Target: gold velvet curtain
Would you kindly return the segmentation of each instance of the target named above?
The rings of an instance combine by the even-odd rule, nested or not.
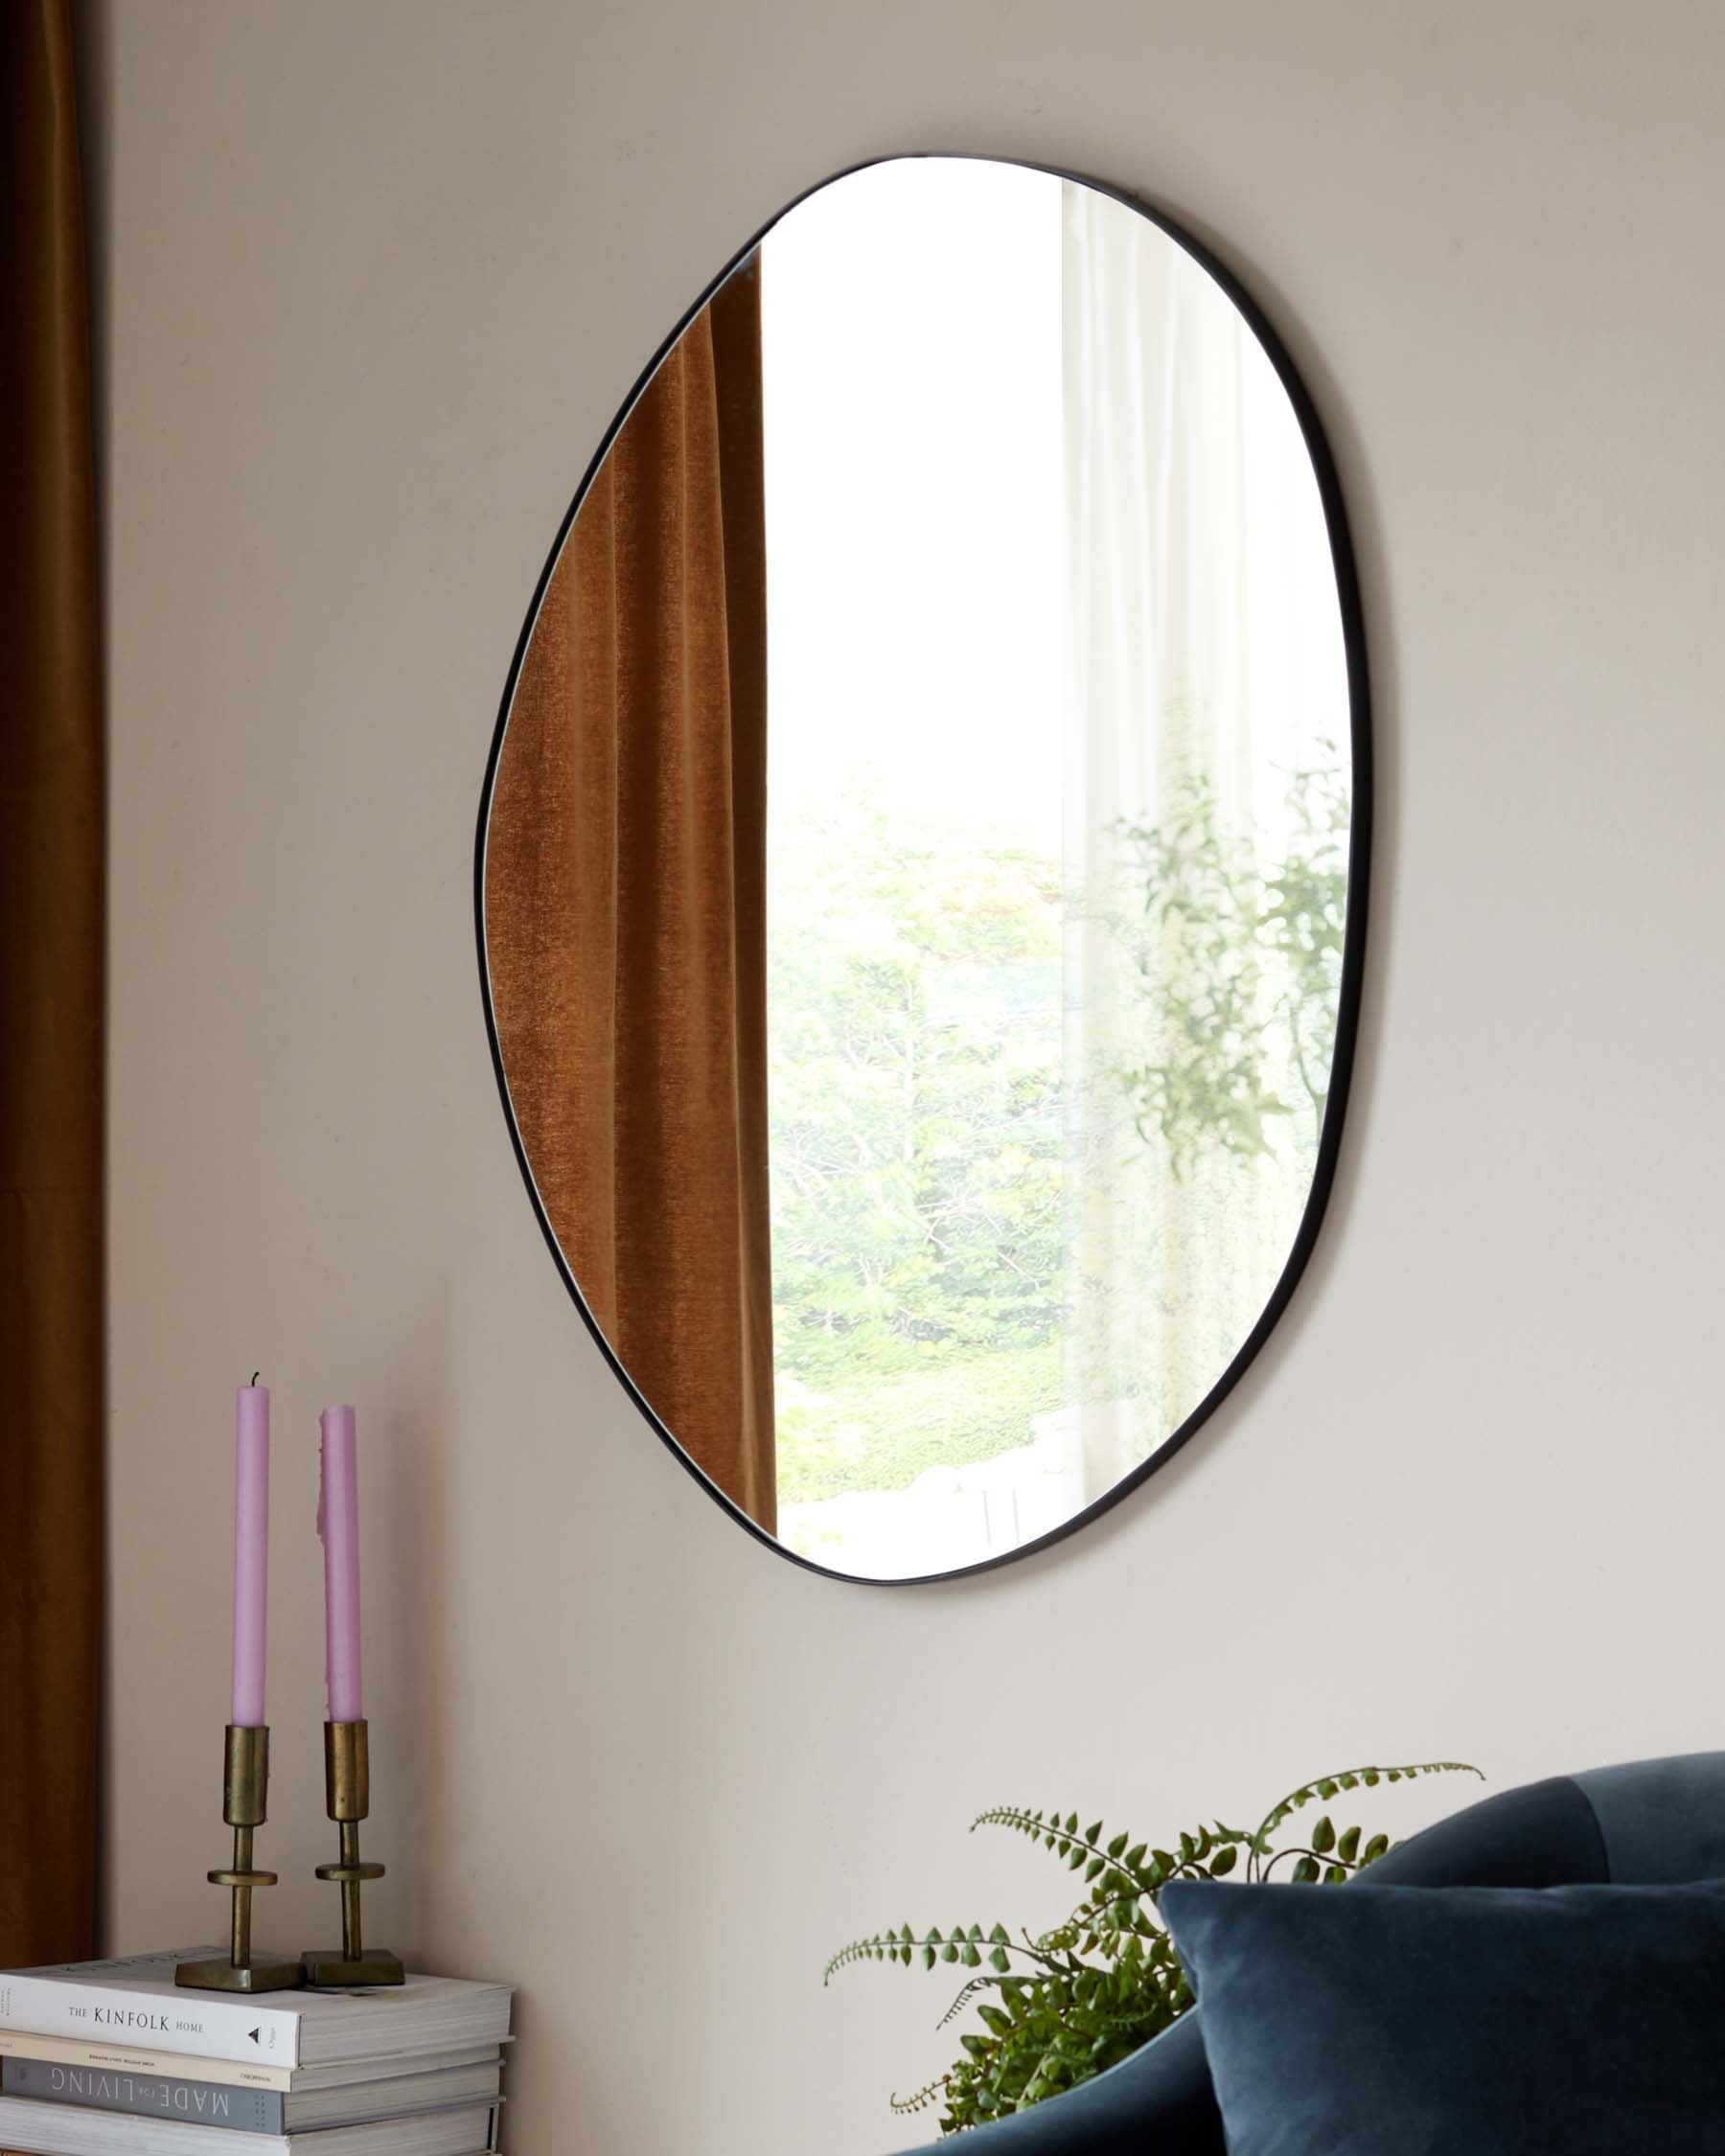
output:
[[[9,0],[0,26],[0,1966],[81,1957],[93,1950],[98,1657],[102,1617],[102,1337],[103,763],[81,189],[67,0]]]
[[[622,429],[576,520],[548,590],[516,694],[495,786],[485,870],[486,942],[500,1047],[518,1123],[552,1227],[600,1326],[644,1394],[696,1462],[770,1532],[775,1520],[767,1113],[765,940],[766,647],[759,272],[753,264],[724,287],[665,361]]]

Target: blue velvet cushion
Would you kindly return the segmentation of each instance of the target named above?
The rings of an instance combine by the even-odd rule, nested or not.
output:
[[[1201,2001],[1203,2035],[1231,2156],[1725,2156],[1725,1881],[1662,1887],[1401,1888],[1366,1882],[1345,1888],[1171,1883],[1160,1903]]]

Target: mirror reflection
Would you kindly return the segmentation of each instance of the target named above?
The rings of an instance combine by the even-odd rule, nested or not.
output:
[[[599,1334],[665,1433],[760,1530],[815,1564],[864,1578],[914,1578],[992,1561],[1053,1533],[1132,1478],[1204,1411],[1276,1294],[1313,1204],[1343,1012],[1353,785],[1350,668],[1325,503],[1288,388],[1238,307],[1196,258],[1142,213],[1082,182],[997,163],[918,158],[849,174],[789,210],[671,346],[595,466],[553,565],[512,688],[493,780],[482,881],[484,953],[500,1071],[540,1213]]]

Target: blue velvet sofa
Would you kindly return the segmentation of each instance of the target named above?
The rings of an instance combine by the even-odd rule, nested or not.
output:
[[[1620,1765],[1542,1781],[1491,1797],[1414,1836],[1381,1858],[1366,1876],[1379,1885],[1542,1888],[1573,1884],[1668,1885],[1725,1877],[1725,1751]],[[925,2156],[960,2147],[978,2156],[1226,2156],[1223,2129],[1206,2064],[1199,2008],[1161,2037],[1090,2083],[1004,2121],[916,2152]]]

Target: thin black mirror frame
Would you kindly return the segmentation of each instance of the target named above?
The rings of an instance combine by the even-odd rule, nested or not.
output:
[[[511,661],[484,772],[477,821],[474,865],[474,913],[480,984],[489,1045],[511,1143],[540,1228],[569,1296],[615,1378],[647,1424],[720,1509],[766,1548],[805,1571],[848,1584],[891,1588],[942,1583],[996,1570],[1071,1537],[1144,1484],[1192,1438],[1231,1392],[1283,1315],[1311,1256],[1332,1194],[1356,1053],[1367,946],[1373,793],[1372,731],[1364,613],[1355,559],[1336,463],[1313,400],[1274,326],[1234,273],[1165,211],[1086,174],[1024,159],[927,149],[864,160],[817,181],[784,206],[736,252],[674,326],[636,379],[587,465],[543,566]],[[1351,801],[1347,898],[1331,1081],[1310,1189],[1287,1259],[1254,1327],[1203,1400],[1145,1460],[1057,1527],[990,1558],[940,1571],[885,1579],[836,1570],[791,1548],[754,1521],[712,1480],[668,1429],[622,1364],[590,1309],[551,1225],[513,1108],[493,1002],[485,924],[486,847],[495,782],[517,687],[549,585],[572,526],[622,426],[664,360],[723,285],[748,262],[786,214],[831,185],[876,166],[932,158],[1010,165],[1086,187],[1146,218],[1198,264],[1230,298],[1265,352],[1293,407],[1316,477],[1331,551],[1348,684]]]

